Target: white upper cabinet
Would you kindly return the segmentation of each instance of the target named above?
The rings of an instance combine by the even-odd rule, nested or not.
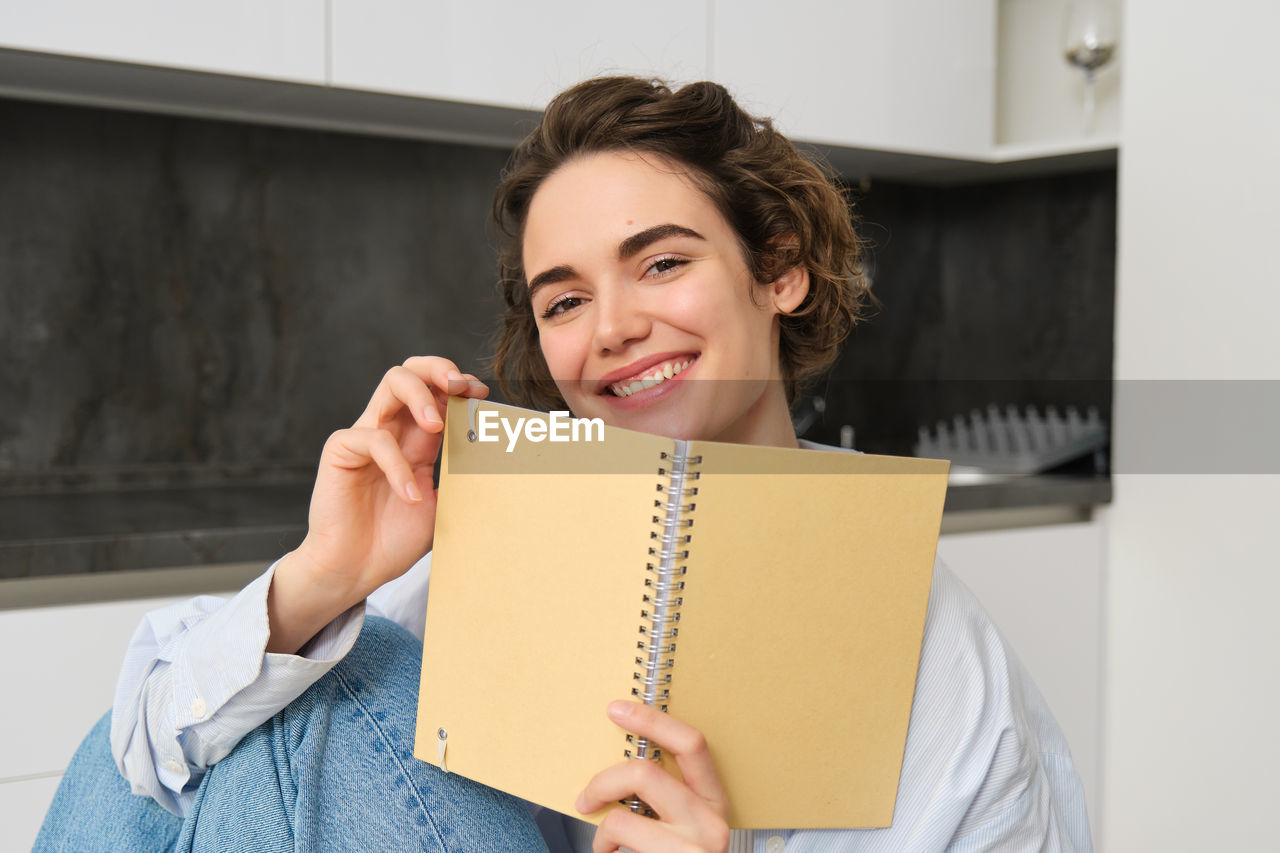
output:
[[[797,140],[818,144],[844,173],[956,181],[994,169],[1048,171],[1114,156],[1119,103],[1117,71],[1099,75],[1097,129],[1088,135],[1082,125],[1082,77],[1061,60],[1063,0],[795,0],[655,0],[639,5],[597,0],[210,0],[0,0],[0,94],[364,132],[505,146],[520,138],[522,111],[539,110],[560,90],[591,75],[618,73],[663,77],[676,84],[709,78],[725,84],[750,112],[774,118],[779,128]]]
[[[1093,91],[1095,109],[1091,120],[1087,117],[1085,105],[1085,76],[1082,70],[1070,66],[1065,59],[1067,0],[999,0],[997,99],[995,142],[1000,153],[1036,150],[1053,146],[1086,147],[1093,145],[1115,146],[1118,138],[1121,106],[1120,60],[1118,55],[1097,71]],[[1116,38],[1119,52],[1124,50],[1122,3],[1116,0],[1113,5]]]
[[[957,157],[986,157],[993,143],[996,42],[996,1],[988,0],[798,0],[783,4],[766,0],[716,4],[712,36],[712,73],[752,110],[775,118],[779,129],[799,139],[851,147]]]
[[[584,0],[548,0],[534,3],[493,0],[332,0],[332,86],[526,109],[541,109],[556,92],[581,79],[603,73],[657,75],[680,83],[707,77],[708,1],[654,0],[640,5]]]
[[[216,3],[199,0],[29,0],[3,0],[0,4],[0,47],[305,83],[325,83],[325,0],[220,0]]]

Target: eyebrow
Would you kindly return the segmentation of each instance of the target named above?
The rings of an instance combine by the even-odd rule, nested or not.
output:
[[[619,244],[617,254],[619,261],[625,261],[654,243],[666,238],[678,236],[702,240],[706,239],[701,234],[687,227],[671,223],[666,223],[648,228],[625,239]],[[531,294],[541,287],[573,278],[578,274],[570,265],[558,265],[540,273],[530,280],[528,292]]]

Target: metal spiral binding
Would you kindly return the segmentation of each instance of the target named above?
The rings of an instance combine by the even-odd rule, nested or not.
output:
[[[665,712],[668,706],[680,616],[689,550],[693,520],[689,515],[696,507],[691,498],[697,495],[697,486],[692,484],[701,476],[691,467],[701,463],[701,456],[689,458],[687,441],[677,440],[674,454],[662,453],[658,474],[666,482],[659,482],[656,489],[663,497],[654,501],[655,512],[648,553],[652,559],[646,566],[645,588],[642,599],[640,635],[632,695],[646,704]],[[646,738],[628,734],[624,756],[629,759],[657,761],[662,751]],[[653,811],[639,798],[633,797],[621,802],[635,812],[653,817]]]

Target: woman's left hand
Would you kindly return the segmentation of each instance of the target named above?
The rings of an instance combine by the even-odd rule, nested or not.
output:
[[[598,827],[593,844],[593,853],[611,853],[621,847],[642,853],[666,851],[706,851],[725,853],[731,835],[727,824],[728,803],[704,736],[697,729],[655,708],[637,702],[612,702],[607,709],[611,720],[627,731],[644,737],[676,758],[683,783],[650,760],[628,760],[612,766],[595,775],[578,798],[577,807],[584,815],[636,795],[659,815],[656,820],[621,809],[613,809]]]

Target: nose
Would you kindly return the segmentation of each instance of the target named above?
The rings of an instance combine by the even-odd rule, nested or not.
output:
[[[643,300],[628,287],[621,285],[601,288],[595,296],[595,323],[593,344],[597,352],[618,352],[635,342],[644,339],[651,332],[652,320],[642,304]]]

